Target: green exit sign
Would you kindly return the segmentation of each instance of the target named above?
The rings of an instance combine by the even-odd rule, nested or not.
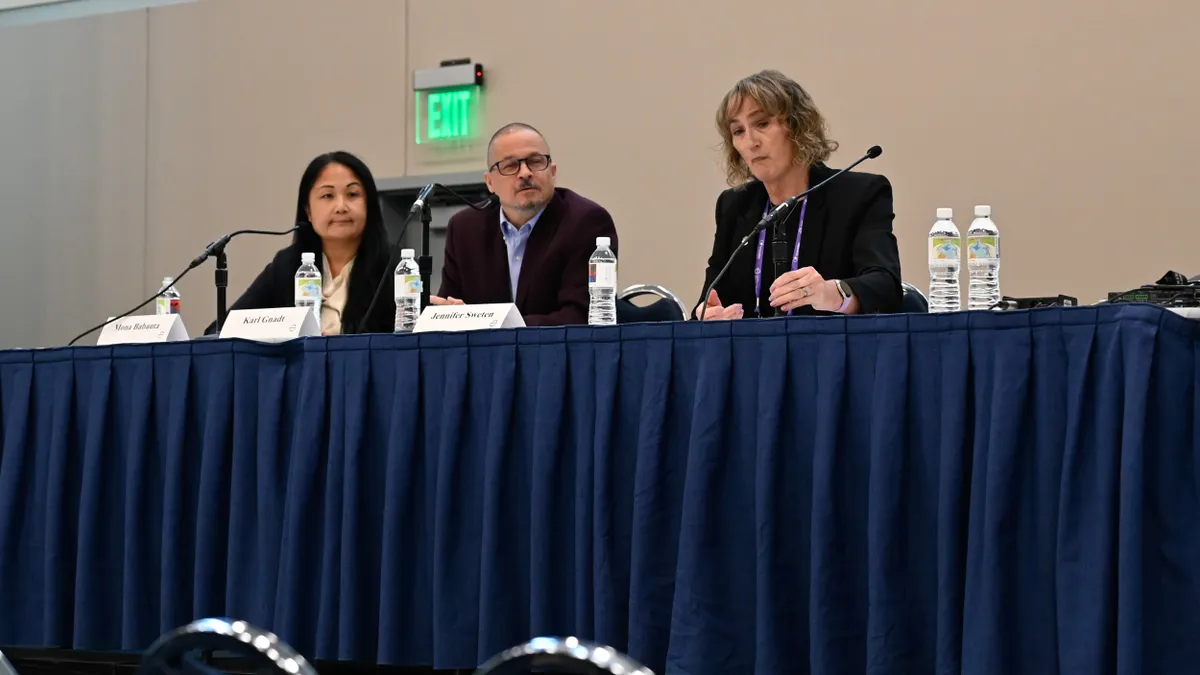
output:
[[[480,88],[477,84],[462,87],[421,91],[415,91],[415,117],[416,121],[415,136],[417,144],[443,141],[472,139],[478,137],[478,129],[480,98]]]

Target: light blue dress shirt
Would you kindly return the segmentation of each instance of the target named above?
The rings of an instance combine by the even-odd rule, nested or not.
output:
[[[534,227],[544,211],[544,208],[540,211],[522,227],[518,229],[509,222],[502,207],[500,213],[500,222],[501,230],[507,249],[510,278],[510,285],[513,301],[516,302],[518,282],[528,240]]]

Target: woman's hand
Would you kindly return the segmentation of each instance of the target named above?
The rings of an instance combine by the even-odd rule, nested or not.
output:
[[[817,310],[831,312],[836,311],[841,307],[843,299],[834,282],[825,280],[813,267],[807,267],[794,271],[790,271],[782,275],[773,282],[770,288],[770,304],[783,313],[804,306],[811,306]]]
[[[741,319],[743,316],[743,309],[741,304],[735,304],[728,307],[723,307],[715,288],[710,293],[706,301],[706,307],[697,307],[695,311],[695,318],[700,319],[703,310],[703,319],[707,321],[714,320],[728,320]]]
[[[430,299],[430,305],[465,305],[464,301],[453,297],[442,298],[431,294]]]

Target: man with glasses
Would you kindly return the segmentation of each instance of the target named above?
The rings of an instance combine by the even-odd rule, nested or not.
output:
[[[596,237],[610,237],[613,252],[617,253],[617,234],[612,218],[603,207],[570,190],[555,187],[556,169],[546,140],[535,128],[523,123],[510,123],[497,131],[488,144],[485,183],[494,197],[492,206],[485,210],[463,209],[449,220],[442,274],[442,286],[437,296],[431,296],[431,304],[474,304],[515,302],[527,325],[555,325],[586,324],[588,311],[588,261],[596,246]]]

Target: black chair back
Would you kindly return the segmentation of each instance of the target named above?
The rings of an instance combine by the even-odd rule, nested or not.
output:
[[[648,305],[642,306],[637,305],[625,298],[619,298],[615,301],[617,320],[618,324],[648,322],[683,321],[683,315],[671,301],[666,299],[660,299]]]
[[[673,293],[660,286],[648,284],[630,286],[621,292],[615,303],[618,324],[645,322],[685,321],[687,310]],[[632,302],[632,299],[646,295],[656,295],[659,299],[647,305],[640,306]]]
[[[513,647],[495,656],[475,671],[475,675],[515,675],[533,672],[578,675],[655,675],[650,669],[610,647],[580,640],[576,638],[538,637],[526,643]]]
[[[1,651],[0,653],[0,675],[18,675],[15,669]]]
[[[929,309],[928,299],[920,290],[913,285],[907,282],[902,282],[903,294],[901,308],[901,313],[928,313]]]
[[[250,625],[243,621],[223,618],[207,618],[195,621],[160,637],[144,654],[138,675],[218,675],[221,671],[203,662],[199,655],[204,652],[228,652],[252,663],[256,672],[277,672],[281,675],[318,675],[314,667],[302,656],[272,633]]]

